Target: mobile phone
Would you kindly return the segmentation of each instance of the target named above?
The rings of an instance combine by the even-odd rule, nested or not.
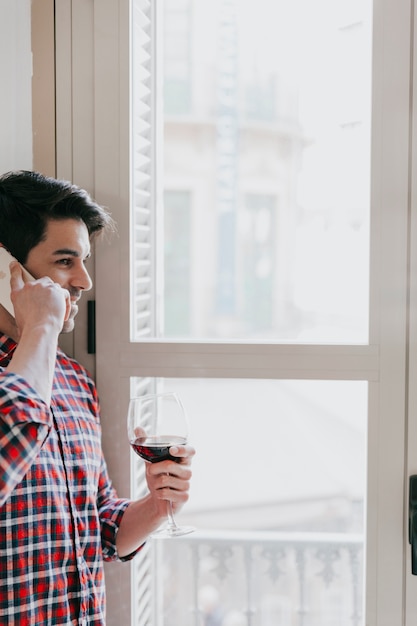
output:
[[[10,282],[10,270],[9,266],[11,262],[16,260],[4,247],[0,247],[0,304],[4,306],[9,313],[14,317],[14,310],[10,295],[11,291]],[[34,279],[26,269],[22,266],[24,278],[27,281],[33,281]]]

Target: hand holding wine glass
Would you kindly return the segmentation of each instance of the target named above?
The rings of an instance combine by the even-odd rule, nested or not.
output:
[[[130,444],[133,450],[148,463],[157,463],[168,460],[180,463],[181,459],[172,455],[170,450],[172,446],[186,445],[188,434],[188,425],[185,410],[177,394],[171,392],[151,394],[130,399],[128,414],[128,435]],[[167,500],[167,514],[168,522],[166,528],[155,532],[154,536],[163,537],[175,537],[192,532],[195,528],[189,527],[180,527],[176,524],[173,513],[172,500]]]

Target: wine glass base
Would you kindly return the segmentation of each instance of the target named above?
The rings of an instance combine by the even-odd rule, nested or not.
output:
[[[195,528],[190,526],[184,526],[180,527],[170,527],[162,528],[153,532],[150,537],[157,538],[173,538],[189,534],[195,531]]]

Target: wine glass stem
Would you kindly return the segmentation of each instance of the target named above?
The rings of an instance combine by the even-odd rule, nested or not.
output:
[[[167,501],[167,509],[168,525],[168,529],[173,529],[173,530],[177,529],[177,526],[174,518],[173,509],[173,505],[171,501]]]

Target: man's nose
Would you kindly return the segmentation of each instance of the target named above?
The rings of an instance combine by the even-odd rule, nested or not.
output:
[[[84,264],[78,267],[73,276],[71,282],[73,287],[86,291],[90,290],[92,286],[92,281],[88,271]]]

